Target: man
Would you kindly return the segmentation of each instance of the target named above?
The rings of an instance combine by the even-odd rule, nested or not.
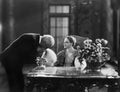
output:
[[[10,90],[10,92],[23,92],[24,90],[24,79],[23,75],[22,70],[24,64],[32,64],[37,62],[35,61],[37,54],[38,50],[42,53],[45,49],[50,48],[54,45],[54,38],[50,35],[46,35],[40,36],[39,34],[33,33],[25,33],[23,34],[10,44],[2,53],[0,57],[0,58],[2,62],[2,64],[5,68],[7,74]]]

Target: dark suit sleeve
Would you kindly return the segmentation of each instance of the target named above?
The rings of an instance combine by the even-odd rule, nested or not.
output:
[[[36,38],[35,40],[36,35],[27,34],[23,34],[14,41],[2,52],[1,57],[2,62],[7,65],[13,63],[15,66],[15,62],[17,66],[17,62],[19,64],[27,63],[28,61],[28,63],[33,61],[35,57],[37,45]]]
[[[33,61],[35,57],[37,45],[38,45],[35,38],[37,37],[37,35],[31,34],[25,34],[23,35],[22,35],[19,37],[14,41],[1,53],[0,58],[2,62],[2,63],[5,68],[7,74],[8,80],[10,87],[11,91],[12,90],[11,92],[17,92],[15,91],[23,92],[24,88],[24,79],[22,71],[23,65],[24,63],[29,62],[33,62]]]

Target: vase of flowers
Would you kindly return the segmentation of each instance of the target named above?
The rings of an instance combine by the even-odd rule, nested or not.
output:
[[[83,48],[79,50],[80,56],[79,60],[81,61],[83,58],[86,60],[87,64],[87,68],[92,71],[99,70],[97,69],[101,68],[102,64],[107,61],[110,60],[110,56],[108,52],[109,52],[110,48],[108,46],[107,48],[108,41],[104,39],[97,39],[94,41],[90,39],[86,39],[83,43],[84,43],[84,47]]]

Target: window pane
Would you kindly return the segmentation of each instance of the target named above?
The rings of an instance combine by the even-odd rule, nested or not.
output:
[[[62,47],[63,45],[63,38],[68,35],[68,33],[69,25],[68,27],[69,21],[69,17],[62,17],[64,16],[60,17],[56,17],[52,16],[54,17],[50,17],[50,33],[54,38],[55,36],[55,43],[56,43],[54,47],[54,50],[57,52],[61,50],[62,49],[64,48]]]
[[[62,27],[63,23],[63,18],[57,18],[57,27]]]
[[[55,28],[53,27],[54,28],[50,28],[51,35],[54,36],[55,36]]]
[[[63,18],[63,25],[64,27],[68,27],[68,18]]]
[[[62,13],[62,6],[56,6],[56,13]]]
[[[68,34],[68,28],[57,28],[57,36],[67,36]]]
[[[57,36],[62,36],[63,35],[62,28],[57,28]]]
[[[69,13],[69,6],[63,6],[63,13]]]
[[[66,5],[62,6],[64,5],[60,6],[60,5],[57,6],[53,5],[51,6],[50,7],[50,13],[69,13],[70,11],[69,12],[70,8],[69,10],[70,7],[68,5],[64,6]]]
[[[55,13],[55,6],[50,6],[50,13]]]
[[[63,28],[62,32],[63,30],[63,36],[67,36],[68,34],[68,28]]]
[[[57,52],[61,51],[62,49],[63,51],[63,43],[64,37],[63,36],[59,36],[58,38],[57,36],[57,42],[56,40],[57,48]]]
[[[55,18],[50,18],[50,25],[51,27],[55,27]]]

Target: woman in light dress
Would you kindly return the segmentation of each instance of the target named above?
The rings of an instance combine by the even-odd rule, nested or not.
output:
[[[79,57],[79,53],[78,52],[74,47],[76,43],[76,38],[72,36],[67,36],[66,38],[65,36],[64,42],[63,46],[64,44],[64,50],[60,51],[57,55],[57,63],[56,61],[55,66],[71,67],[83,68],[82,69],[86,67],[87,65],[85,61],[83,60],[80,64],[78,57]]]

